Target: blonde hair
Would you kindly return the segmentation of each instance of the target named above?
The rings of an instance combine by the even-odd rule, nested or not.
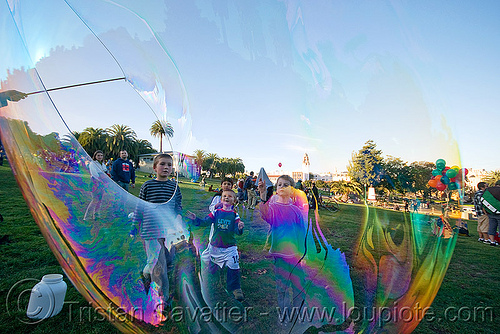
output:
[[[233,198],[235,202],[237,201],[237,197],[235,192],[232,190],[224,190],[221,195],[222,197],[222,194],[226,192],[230,192],[231,193]]]
[[[165,158],[170,159],[173,163],[173,158],[169,154],[163,153],[156,155],[153,161],[153,169],[155,169],[157,165],[158,164],[160,159]]]

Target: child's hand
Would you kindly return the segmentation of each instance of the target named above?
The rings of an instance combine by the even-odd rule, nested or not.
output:
[[[241,230],[244,228],[244,222],[243,221],[239,221],[238,225],[238,229]]]
[[[265,193],[266,189],[265,184],[263,181],[264,180],[259,180],[257,188],[258,188],[260,194]]]
[[[195,220],[196,219],[196,215],[193,213],[189,211],[186,212],[186,217],[191,220]]]

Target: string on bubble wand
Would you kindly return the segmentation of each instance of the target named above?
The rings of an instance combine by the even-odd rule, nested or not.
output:
[[[109,82],[113,81],[126,80],[126,77],[121,77],[119,78],[101,80],[89,82],[76,84],[64,86],[53,88],[26,93],[26,96],[42,93],[47,92],[65,89],[89,85],[102,83]]]

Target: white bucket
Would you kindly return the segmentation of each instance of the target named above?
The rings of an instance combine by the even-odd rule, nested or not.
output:
[[[57,315],[62,309],[67,287],[66,283],[63,280],[63,275],[59,274],[49,274],[43,276],[41,281],[35,285],[31,291],[31,293],[27,311],[27,317],[34,319],[45,319]]]

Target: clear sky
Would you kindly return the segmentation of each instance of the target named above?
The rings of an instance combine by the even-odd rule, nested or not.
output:
[[[500,58],[500,1],[228,1],[184,0],[180,1],[154,1],[147,7],[130,2],[123,2],[130,11],[93,7],[97,2],[75,3],[75,9],[108,45],[136,88],[144,89],[143,98],[148,99],[149,82],[158,74],[165,89],[167,104],[155,111],[160,118],[164,114],[176,129],[173,146],[191,153],[196,149],[217,153],[222,157],[241,157],[248,170],[277,169],[280,161],[284,170],[299,170],[304,153],[309,154],[312,172],[344,171],[353,151],[359,150],[368,139],[374,140],[385,155],[400,157],[406,161],[446,159],[449,163],[473,168],[500,169],[500,154],[495,139],[495,124],[500,124],[500,68],[497,63]],[[104,49],[83,25],[76,25],[73,13],[58,2],[47,1],[42,8],[18,8],[31,57],[47,87],[68,84],[64,79],[71,77],[71,82],[83,82],[121,76],[121,72]],[[104,127],[117,123],[130,125],[141,138],[150,140],[156,148],[159,140],[149,137],[149,127],[156,117],[135,94],[122,83],[96,85],[54,93],[53,98],[60,113],[72,130],[80,131],[87,126]],[[145,21],[154,31],[169,56],[162,58],[145,25]],[[46,15],[59,16],[61,20],[48,20]],[[55,11],[49,3],[62,7]],[[11,69],[19,65],[12,61]]]

